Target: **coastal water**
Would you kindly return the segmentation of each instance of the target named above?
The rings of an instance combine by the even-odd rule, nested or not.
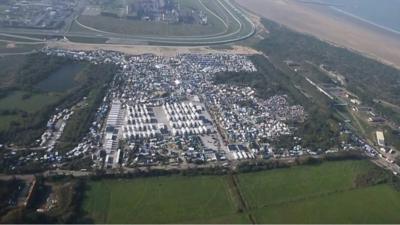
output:
[[[374,25],[393,32],[400,34],[400,0],[322,0],[321,2],[332,4],[332,8],[343,13],[347,14],[370,23]]]

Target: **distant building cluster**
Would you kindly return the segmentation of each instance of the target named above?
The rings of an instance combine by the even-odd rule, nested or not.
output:
[[[171,23],[199,24],[208,25],[208,14],[201,10],[192,7],[182,6],[180,1],[172,0],[148,0],[126,1],[121,1],[105,0],[92,5],[88,5],[85,10],[84,15],[100,15],[118,18],[123,18],[136,20]]]
[[[6,7],[0,14],[0,25],[6,27],[32,28],[35,29],[56,29],[62,27],[67,19],[67,18],[71,16],[74,10],[75,0],[68,1],[60,0],[34,0],[30,1],[22,0],[17,0],[13,1],[10,1],[10,3],[5,5]]]

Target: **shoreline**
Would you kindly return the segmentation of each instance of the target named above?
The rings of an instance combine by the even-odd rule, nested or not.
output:
[[[347,16],[349,16],[355,19],[360,20],[360,21],[376,27],[388,32],[390,32],[397,35],[400,35],[400,31],[383,25],[379,24],[362,17],[358,16],[354,14],[341,9],[334,6],[327,6],[331,9],[335,11],[343,14]]]
[[[297,32],[312,36],[322,41],[327,42],[338,47],[344,48],[393,67],[400,69],[400,35],[393,33],[351,16],[325,6],[306,4],[297,1],[285,0],[235,0],[240,6],[258,16],[274,21],[291,29]]]

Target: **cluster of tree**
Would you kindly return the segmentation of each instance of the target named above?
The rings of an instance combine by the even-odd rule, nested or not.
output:
[[[167,176],[176,175],[189,176],[212,175],[223,175],[227,174],[232,171],[228,168],[219,166],[214,167],[194,168],[189,168],[184,170],[174,169],[167,170],[163,169],[148,169],[144,170],[142,169],[138,169],[134,171],[122,173],[107,173],[101,170],[95,172],[95,174],[91,175],[90,178],[92,180],[108,179],[133,178],[148,177]]]
[[[90,171],[92,169],[93,161],[91,158],[92,157],[83,157],[85,158],[76,159],[65,162],[60,168],[60,169],[65,170],[76,170],[74,171],[81,170],[86,170]]]
[[[34,113],[26,113],[19,111],[21,118],[16,122],[11,123],[7,130],[0,131],[0,143],[12,143],[25,146],[34,143],[34,140],[38,139],[45,129],[47,121],[54,112],[55,114],[55,108],[68,108],[80,101],[92,91],[94,98],[87,110],[76,114],[72,119],[74,124],[74,117],[80,117],[83,119],[75,122],[76,127],[72,129],[67,127],[66,132],[77,137],[73,140],[80,138],[83,132],[87,131],[94,114],[95,107],[98,106],[103,97],[105,90],[105,86],[111,79],[115,73],[117,67],[109,64],[89,65],[80,73],[80,84],[56,103],[49,105]],[[26,90],[32,92],[36,83],[48,77],[53,72],[58,69],[66,63],[73,63],[70,59],[66,59],[62,57],[49,56],[42,54],[36,54],[29,57],[16,75],[17,81],[15,88]],[[3,113],[14,113],[14,111],[6,111]]]
[[[326,161],[332,161],[355,160],[361,160],[366,158],[361,152],[355,151],[350,151],[346,152],[341,152],[328,154],[317,157],[308,156],[304,157],[295,158],[294,162],[281,161],[273,160],[268,160],[248,161],[240,163],[237,168],[237,172],[251,172],[267,170],[282,168],[287,168],[292,166],[307,165],[318,165]]]
[[[84,212],[82,210],[82,204],[87,187],[85,181],[80,179],[77,179],[69,182],[68,181],[68,185],[63,185],[56,193],[58,197],[58,202],[57,206],[48,213],[47,216],[57,223],[63,224],[70,223],[87,223],[92,221],[87,219],[83,219]]]
[[[25,100],[30,98],[32,94],[38,91],[34,87],[37,83],[50,76],[55,71],[67,64],[73,63],[73,61],[64,57],[48,56],[42,53],[38,53],[22,57],[24,58],[20,60],[21,65],[16,65],[6,70],[8,74],[6,75],[10,81],[4,86],[0,88],[0,98],[5,97],[17,90],[22,90],[26,92],[22,97]],[[8,129],[0,132],[0,143],[8,143],[12,142],[19,144],[26,145],[32,143],[35,139],[39,137],[44,130],[46,122],[51,114],[57,106],[57,103],[43,108],[35,113],[28,113],[24,111],[11,109],[9,110],[2,110],[1,115],[19,115],[19,120],[13,121],[10,125]]]
[[[354,187],[358,188],[361,187],[365,187],[377,185],[382,184],[388,184],[392,186],[395,190],[400,192],[400,178],[397,176],[392,174],[391,171],[388,171],[378,167],[378,166],[373,167],[375,168],[370,169],[364,173],[357,175],[353,182],[354,182]]]
[[[28,113],[26,111],[17,109],[1,109],[0,112],[0,116],[7,116],[21,114],[21,117],[26,117]]]
[[[68,150],[71,148],[75,147],[76,144],[80,142],[83,137],[89,130],[90,126],[94,120],[96,113],[97,108],[99,107],[103,99],[109,83],[112,79],[114,74],[116,73],[117,67],[111,64],[105,64],[101,65],[92,65],[87,68],[84,72],[86,75],[87,80],[79,92],[74,94],[80,97],[84,96],[88,96],[86,101],[87,105],[81,108],[72,116],[68,122],[60,139],[60,144],[56,146],[60,150]]]
[[[398,93],[400,86],[400,71],[392,67],[361,55],[344,48],[337,47],[310,36],[293,31],[285,27],[271,21],[264,19],[263,23],[269,31],[267,38],[259,42],[256,47],[268,55],[281,61],[289,59],[301,63],[310,61],[317,65],[326,65],[330,70],[338,73],[344,76],[346,80],[346,88],[353,92],[364,102],[373,106],[373,98],[381,99],[400,106],[400,99]],[[390,107],[380,107],[379,112],[387,116],[391,116],[395,115]]]
[[[48,224],[53,222],[50,220],[43,214],[38,213],[30,209],[21,207],[12,210],[8,212],[8,213],[1,217],[0,222],[0,223],[5,224]]]
[[[302,137],[302,144],[314,150],[319,150],[324,151],[330,149],[328,148],[337,147],[339,143],[340,130],[338,124],[338,120],[330,114],[321,113],[319,110],[312,110],[310,116],[304,123],[298,123],[297,125],[298,129],[295,131],[296,136]]]
[[[329,99],[316,90],[313,94],[313,98],[308,98],[301,92],[297,86],[301,86],[310,90],[314,89],[302,76],[294,76],[289,73],[276,66],[274,61],[270,61],[262,55],[256,55],[251,58],[253,62],[257,67],[258,71],[250,73],[246,72],[234,73],[236,72],[217,73],[213,81],[218,84],[225,83],[240,86],[249,86],[256,89],[258,97],[265,98],[280,94],[288,96],[288,99],[291,104],[300,104],[305,108],[308,115],[307,119],[302,123],[297,123],[293,121],[291,125],[298,128],[295,133],[295,135],[302,138],[302,145],[311,148],[315,150],[319,149],[326,150],[337,146],[340,133],[338,125],[338,120],[332,112],[331,107],[332,105]],[[275,144],[285,147],[290,147],[291,142],[281,142],[278,140]],[[282,137],[283,139],[288,137]]]
[[[12,179],[8,180],[0,180],[0,216],[2,215],[9,210],[10,207],[13,207],[13,204],[15,204],[19,193],[19,187],[23,187],[23,182],[17,179]]]
[[[67,64],[73,63],[72,60],[64,57],[50,56],[42,53],[38,53],[27,56],[25,63],[18,71],[16,78],[16,88],[21,89],[27,90],[32,89],[34,85],[43,80],[49,77],[51,74]]]
[[[11,122],[7,130],[0,131],[0,143],[9,143],[11,142],[16,144],[27,145],[32,144],[34,140],[40,137],[46,127],[46,123],[54,109],[55,104],[52,109],[52,106],[46,107],[35,113],[30,114],[26,113],[21,114],[20,120]]]
[[[49,192],[55,190],[48,190],[49,188],[45,182],[50,181],[38,176],[37,181],[37,189],[33,195],[32,203],[31,206],[18,208],[10,211],[1,218],[0,222],[10,224],[20,223],[27,224],[53,224],[82,223],[93,223],[90,219],[85,218],[82,209],[82,203],[86,189],[85,181],[80,179],[72,179],[63,177],[57,181],[62,183],[59,190],[54,193],[57,197],[57,205],[49,211],[44,213],[36,212],[36,208],[42,204]]]
[[[288,168],[292,165],[291,164],[286,162],[274,160],[269,160],[271,161],[265,160],[262,160],[258,161],[249,161],[243,162],[238,165],[237,170],[238,172],[243,173],[253,172],[267,170],[282,168]]]
[[[288,90],[288,85],[285,81],[285,77],[282,77],[282,72],[278,70],[267,60],[261,56],[253,56],[252,61],[257,65],[258,71],[256,72],[222,72],[215,75],[214,80],[215,84],[229,84],[239,86],[248,86],[253,88],[257,90],[257,95],[260,97],[265,98],[269,97],[273,95],[282,94],[290,94]]]
[[[31,174],[40,173],[45,171],[52,167],[51,166],[50,164],[49,164],[37,162],[31,162],[24,164],[20,165],[16,162],[18,159],[14,160],[4,160],[5,164],[1,166],[0,167],[0,171],[7,174]],[[11,167],[12,169],[9,168]]]
[[[339,151],[341,152],[333,153],[332,153],[324,155],[323,159],[327,161],[335,161],[352,160],[360,160],[367,159],[367,156],[361,152],[359,151]]]
[[[358,188],[362,187],[366,187],[381,184],[386,183],[390,180],[391,176],[392,175],[388,172],[380,168],[376,167],[373,167],[375,168],[369,170],[364,173],[358,174],[354,180],[354,187]]]

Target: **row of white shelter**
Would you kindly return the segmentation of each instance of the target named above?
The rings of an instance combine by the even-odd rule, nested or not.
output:
[[[172,130],[171,132],[173,136],[185,135],[200,134],[205,134],[209,132],[209,129],[205,126],[199,126],[194,128],[184,127],[176,129],[177,128],[172,128]]]
[[[254,154],[250,152],[240,151],[235,151],[237,152],[232,152],[232,155],[235,160],[248,159],[254,159],[255,157],[255,155]]]

